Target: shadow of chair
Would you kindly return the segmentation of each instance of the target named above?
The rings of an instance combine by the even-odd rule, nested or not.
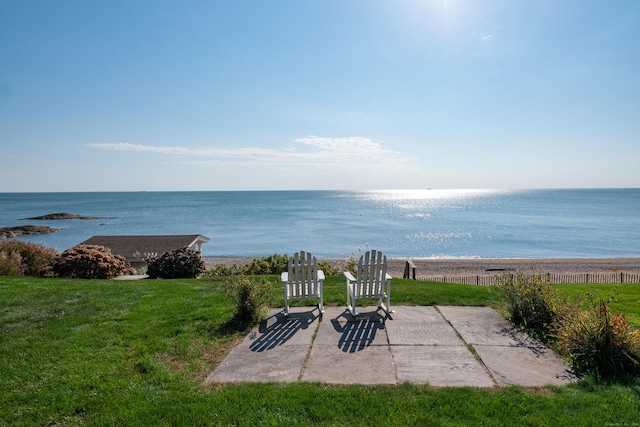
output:
[[[319,314],[317,315],[312,312],[295,313],[291,313],[286,317],[282,311],[261,322],[258,328],[257,339],[251,343],[250,350],[256,352],[261,352],[273,349],[284,344],[293,338],[297,332],[303,329],[307,329],[315,321],[319,318]]]
[[[362,314],[354,318],[347,318],[344,324],[340,321],[340,317],[346,317],[344,313],[336,318],[331,320],[333,329],[342,334],[338,342],[338,346],[344,353],[354,353],[362,350],[374,344],[377,334],[384,330],[387,316],[383,316],[377,311],[368,313]]]

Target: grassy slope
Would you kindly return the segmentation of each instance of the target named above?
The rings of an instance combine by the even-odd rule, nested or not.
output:
[[[201,385],[206,376],[243,334],[227,327],[233,310],[216,280],[194,280],[123,282],[19,278],[0,278],[0,425],[281,425],[290,424],[425,425],[584,425],[640,422],[640,387],[615,385],[605,386],[586,383],[564,387],[527,390],[517,387],[494,390],[484,390],[403,385],[399,387],[335,386],[302,383],[288,384],[245,384],[208,388]],[[392,294],[393,304],[437,304],[502,305],[502,300],[496,289],[394,280]],[[344,284],[341,278],[329,278],[326,283],[325,298],[329,304],[344,305]],[[626,294],[627,288],[622,286],[618,295]]]

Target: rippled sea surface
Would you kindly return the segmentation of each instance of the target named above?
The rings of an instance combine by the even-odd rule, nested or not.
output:
[[[212,239],[202,250],[207,256],[265,256],[276,253],[290,254],[301,249],[309,250],[320,257],[344,257],[373,248],[381,250],[391,257],[494,258],[595,257],[640,257],[640,189],[595,189],[591,190],[426,190],[334,191],[186,192],[24,193],[0,193],[0,227],[23,225],[44,225],[64,229],[56,233],[20,238],[63,250],[96,235],[187,234],[202,234]],[[20,219],[58,212],[104,217],[98,220],[26,221]]]

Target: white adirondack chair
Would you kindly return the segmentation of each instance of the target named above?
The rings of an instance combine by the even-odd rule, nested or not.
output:
[[[295,254],[289,259],[288,266],[288,271],[281,274],[281,279],[284,285],[285,302],[284,307],[284,312],[285,316],[289,316],[289,301],[316,298],[318,302],[318,308],[320,313],[324,313],[323,300],[323,281],[325,277],[323,271],[318,269],[316,257],[305,251],[301,251]]]
[[[386,273],[387,267],[387,257],[380,252],[375,250],[370,250],[361,256],[358,262],[356,277],[354,277],[351,272],[343,272],[347,280],[347,308],[353,317],[357,315],[356,308],[356,303],[358,299],[378,299],[379,307],[383,309],[387,314],[394,312],[390,307],[390,285],[392,277]]]

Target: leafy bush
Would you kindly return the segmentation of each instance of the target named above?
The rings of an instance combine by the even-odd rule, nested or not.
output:
[[[177,278],[195,278],[201,275],[205,272],[205,264],[198,253],[186,248],[181,248],[166,253],[154,260],[148,265],[147,274],[152,278],[170,279]]]
[[[236,307],[234,318],[237,322],[244,326],[248,326],[255,325],[266,317],[267,313],[267,308],[272,300],[275,287],[274,283],[264,278],[249,278],[242,276],[235,276],[223,283],[223,289]]]
[[[609,308],[601,298],[598,303],[592,303],[588,310],[580,310],[570,311],[559,316],[555,332],[556,346],[558,351],[566,356],[575,371],[581,373],[593,373],[600,377],[611,377],[638,374],[640,370],[640,331],[631,327],[624,315],[610,313]]]
[[[232,268],[237,268],[237,266],[229,267],[224,264],[216,264],[210,269],[205,272],[205,277],[224,277],[233,275]]]
[[[209,277],[220,277],[240,275],[268,275],[279,274],[287,270],[288,266],[288,259],[287,255],[274,254],[268,257],[258,258],[254,259],[249,263],[240,266],[234,265],[230,267],[223,264],[217,264],[212,269],[208,270],[206,275]]]
[[[350,272],[355,275],[357,272],[358,265],[359,259],[355,254],[352,254],[352,255],[348,257],[344,263],[344,270]]]
[[[237,275],[278,275],[283,272],[287,271],[289,258],[285,255],[274,254],[268,257],[255,259],[249,263],[241,266],[234,265],[230,267],[223,264],[217,264],[206,272],[207,277],[223,277]],[[332,266],[331,264],[325,261],[318,262],[318,269],[323,270],[326,276],[332,276],[340,274],[341,270]]]
[[[519,272],[516,276],[504,275],[498,279],[498,284],[502,289],[506,298],[511,319],[515,324],[521,324],[527,328],[545,335],[551,330],[560,302],[558,292],[551,288],[547,277],[536,273],[529,275]]]
[[[22,275],[44,277],[53,275],[52,268],[56,258],[60,253],[54,249],[46,247],[38,244],[16,240],[3,240],[0,240],[0,275]]]
[[[216,264],[210,269],[205,272],[204,277],[224,277],[242,275],[247,275],[247,265],[243,265],[239,266],[234,264],[230,267],[224,264]]]
[[[54,273],[59,277],[93,279],[109,279],[121,275],[134,274],[135,271],[126,263],[125,258],[119,255],[112,254],[109,248],[96,245],[80,245],[72,248],[68,249],[56,258],[54,265]]]
[[[284,271],[287,271],[288,265],[288,259],[287,255],[275,254],[265,258],[254,259],[251,263],[245,265],[241,274],[250,275],[260,275],[279,274]]]
[[[324,261],[319,261],[318,264],[318,269],[323,271],[326,277],[332,276],[336,276],[341,274],[341,270],[340,270],[329,263],[330,262]]]

